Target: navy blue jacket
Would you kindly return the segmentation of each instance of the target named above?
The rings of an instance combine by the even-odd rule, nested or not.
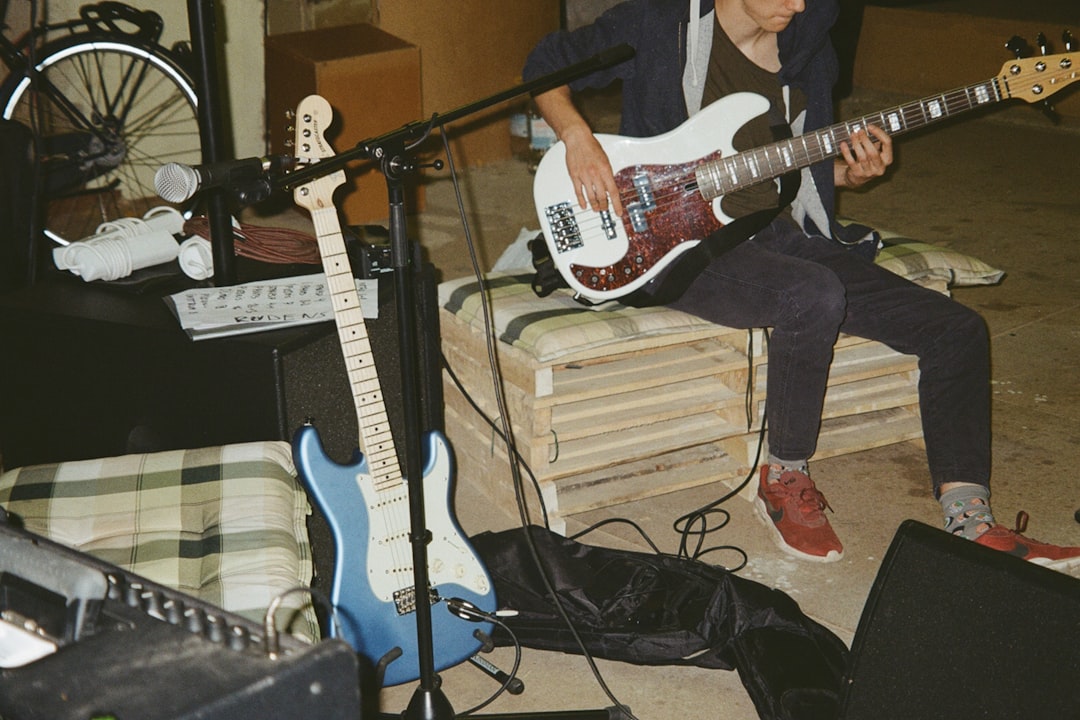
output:
[[[605,87],[618,80],[622,81],[622,109],[620,134],[647,138],[673,129],[688,119],[682,79],[687,59],[686,41],[690,10],[688,0],[627,0],[604,13],[594,23],[572,31],[559,31],[544,37],[527,58],[522,78],[528,81],[566,67],[624,42],[636,49],[634,58],[612,68],[599,71],[571,83],[571,90]],[[832,90],[838,75],[838,62],[828,34],[838,15],[837,0],[812,0],[778,37],[781,65],[780,82],[801,89],[808,101],[804,133],[833,124]],[[835,194],[832,158],[811,167],[822,204],[829,216],[831,230],[811,227],[806,230],[834,237],[837,233],[834,213]],[[713,0],[701,0],[702,15],[713,9]],[[857,236],[867,231],[860,227]],[[853,240],[848,232],[844,240]]]

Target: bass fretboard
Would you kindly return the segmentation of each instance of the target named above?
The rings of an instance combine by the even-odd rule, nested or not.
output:
[[[1004,100],[997,77],[988,80],[870,114],[856,119],[835,124],[816,131],[703,163],[695,171],[699,191],[706,201],[839,155],[841,144],[849,141],[852,135],[872,124],[882,128],[894,135],[918,129],[961,113]]]

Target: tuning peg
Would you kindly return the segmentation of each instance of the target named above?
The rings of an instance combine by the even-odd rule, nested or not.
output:
[[[1063,31],[1062,37],[1062,41],[1066,51],[1072,52],[1075,48],[1075,40],[1071,32],[1067,29]]]
[[[1010,40],[1006,42],[1005,47],[1013,53],[1017,59],[1022,58],[1030,54],[1031,48],[1025,39],[1015,34]]]
[[[1042,112],[1050,119],[1052,123],[1056,125],[1062,120],[1050,98],[1042,101],[1041,106]],[[1044,34],[1040,32],[1035,39],[1042,55],[1045,56],[1049,54],[1048,42]]]
[[[1039,48],[1041,55],[1045,56],[1049,54],[1048,42],[1044,33],[1039,31],[1036,38],[1036,44]]]
[[[1044,100],[1039,104],[1044,115],[1046,115],[1055,126],[1061,123],[1061,116],[1058,114],[1054,105],[1050,100]]]

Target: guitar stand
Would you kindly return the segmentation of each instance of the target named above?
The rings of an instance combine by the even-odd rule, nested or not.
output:
[[[511,677],[502,670],[477,654],[468,659],[470,663],[497,682],[501,684],[506,684],[506,691],[513,695],[517,695],[524,692],[524,683],[519,679],[515,677]]]
[[[423,487],[421,407],[419,392],[416,308],[413,266],[407,231],[404,180],[420,167],[408,158],[407,152],[424,140],[433,128],[526,93],[535,94],[564,85],[574,79],[630,59],[633,55],[632,47],[621,45],[572,66],[442,115],[435,114],[429,121],[418,121],[386,134],[360,143],[354,148],[299,169],[273,181],[276,190],[295,187],[335,171],[354,159],[374,160],[385,176],[388,192],[391,266],[393,270],[399,338],[405,442],[404,455],[408,493],[414,588],[417,598],[427,597],[429,584],[427,547],[432,538],[426,524]],[[406,710],[400,715],[379,714],[387,718],[400,717],[406,720],[453,720],[456,714],[441,689],[441,681],[434,668],[434,642],[430,603],[417,601],[415,609],[419,671],[419,684]],[[627,717],[622,707],[593,710],[476,715],[483,720],[569,719],[592,720],[616,720]]]

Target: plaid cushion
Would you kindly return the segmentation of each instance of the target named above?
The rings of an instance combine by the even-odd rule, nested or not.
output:
[[[612,302],[590,309],[574,300],[571,290],[561,288],[545,298],[538,298],[532,290],[529,275],[503,275],[492,273],[485,277],[493,310],[496,331],[501,341],[529,352],[540,362],[546,362],[577,351],[639,337],[659,336],[715,328],[712,324],[695,316],[665,307],[634,308]],[[475,328],[484,330],[478,283],[470,277],[441,283],[439,287],[440,303],[444,308]]]
[[[882,233],[884,244],[875,260],[877,264],[916,283],[929,284],[936,280],[947,286],[965,286],[995,284],[1003,278],[1004,272],[988,265],[977,258],[944,247],[932,245],[891,234]]]
[[[530,353],[539,363],[546,363],[561,357],[634,338],[703,331],[715,326],[697,317],[664,307],[634,308],[611,302],[591,309],[575,301],[570,290],[563,287],[544,298],[537,297],[531,287],[532,274],[506,274],[493,272],[486,276],[496,333],[501,341]],[[912,281],[945,293],[950,285],[958,286],[997,283],[1005,273],[974,258],[952,250],[900,237],[894,233],[881,233],[885,243],[876,261],[881,266]],[[478,283],[472,278],[461,278],[439,284],[439,300],[443,308],[479,331],[485,331]]]
[[[183,450],[24,467],[0,475],[0,505],[23,521],[25,529],[69,546],[134,573],[261,623],[272,598],[294,587],[311,585],[313,567],[305,520],[310,510],[305,493],[296,481],[289,445],[283,442],[256,442],[193,450]],[[315,641],[319,635],[316,618],[304,594],[292,593],[283,599],[277,626],[299,637]]]

